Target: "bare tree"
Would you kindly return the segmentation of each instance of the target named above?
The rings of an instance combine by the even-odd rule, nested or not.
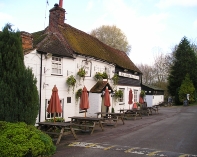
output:
[[[167,58],[168,59],[164,54],[161,53],[155,58],[155,62],[153,66],[154,76],[155,80],[157,83],[158,84],[162,82],[167,82],[168,75],[169,69],[168,62]]]
[[[101,27],[94,29],[90,32],[90,36],[91,35],[95,37],[104,43],[116,49],[118,49],[124,52],[128,55],[129,55],[131,48],[127,40],[127,38],[123,32],[118,28],[114,25],[112,26],[106,25],[102,25]]]
[[[143,73],[142,78],[142,82],[143,84],[147,84],[151,85],[152,84],[154,79],[153,76],[153,68],[150,66],[146,64],[141,64],[137,65],[137,66],[142,73]]]

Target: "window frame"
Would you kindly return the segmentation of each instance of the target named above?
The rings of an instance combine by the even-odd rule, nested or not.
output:
[[[51,63],[51,74],[54,75],[62,75],[63,73],[63,58],[62,57],[52,56]],[[55,70],[58,72],[53,71]],[[60,74],[59,72],[60,69]]]
[[[139,90],[134,90],[134,95],[133,93],[134,97],[133,96],[134,100],[133,98],[134,102],[137,102],[138,98],[137,100],[138,93],[137,95],[138,91]]]
[[[53,118],[53,113],[48,113],[47,110],[48,104],[49,106],[50,99],[45,99],[45,120],[48,120]],[[62,113],[56,113],[57,117],[56,115],[55,118],[63,118],[64,110],[64,99],[60,99],[60,103],[62,108]],[[50,115],[49,117],[47,116]]]

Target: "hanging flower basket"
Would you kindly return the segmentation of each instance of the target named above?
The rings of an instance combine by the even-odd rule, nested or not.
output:
[[[78,89],[75,95],[76,101],[77,103],[79,99],[80,98],[82,93],[82,89]]]
[[[113,77],[112,78],[114,86],[115,85],[117,85],[119,79],[118,74],[115,73]]]
[[[84,68],[80,68],[78,72],[77,71],[77,75],[81,78],[83,78],[83,80],[84,80],[86,73],[86,72]]]
[[[71,86],[73,88],[73,92],[74,92],[74,88],[76,83],[76,80],[74,76],[72,74],[71,76],[67,78],[66,82],[68,86],[68,92],[70,89]]]
[[[141,90],[140,95],[140,97],[144,98],[145,96],[146,95],[144,90]]]

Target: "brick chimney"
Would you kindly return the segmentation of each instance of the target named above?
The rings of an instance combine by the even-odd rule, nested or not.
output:
[[[34,49],[33,48],[33,38],[31,34],[23,31],[21,32],[22,46],[24,52],[30,50]]]
[[[49,31],[54,32],[58,31],[58,25],[64,25],[65,15],[65,11],[66,13],[65,9],[62,8],[63,0],[58,1],[60,2],[60,6],[57,4],[55,4],[53,8],[50,10],[49,21]]]

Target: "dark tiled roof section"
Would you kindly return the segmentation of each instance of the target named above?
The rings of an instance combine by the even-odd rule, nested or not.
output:
[[[100,93],[105,90],[106,85],[110,91],[111,90],[112,93],[113,91],[113,90],[109,83],[107,82],[109,81],[98,81],[90,90],[91,93]]]
[[[36,48],[37,47],[37,43],[38,45],[44,38],[45,40],[45,38],[47,35],[44,30],[38,32],[32,33],[33,41],[33,47]]]
[[[94,58],[109,62],[110,63],[115,64],[123,68],[139,72],[140,74],[141,72],[134,64],[125,53],[119,50],[112,48],[109,46],[103,43],[96,38],[90,35],[71,26],[67,24],[66,23],[63,27],[59,27],[60,33],[62,34],[72,50],[79,54],[87,56],[94,57]]]
[[[152,85],[142,84],[142,86],[145,86],[154,90],[165,90],[158,87]]]
[[[67,57],[69,57],[73,58],[73,56],[72,51],[68,49],[65,45],[65,42],[60,42],[62,41],[61,39],[61,35],[60,35],[57,33],[51,33],[47,32],[49,33],[42,34],[40,38],[37,38],[37,40],[42,40],[39,43],[35,42],[37,49],[38,52],[47,53],[51,53],[55,55]]]
[[[49,53],[51,53],[57,55],[68,57],[73,57],[71,53],[69,51],[64,45],[63,42],[61,42],[55,34],[50,34],[52,35],[48,35],[44,41],[40,45],[37,50],[38,51]]]

